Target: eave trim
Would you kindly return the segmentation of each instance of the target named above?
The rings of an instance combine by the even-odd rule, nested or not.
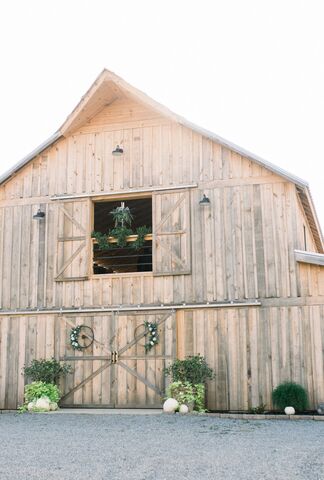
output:
[[[22,168],[34,158],[41,153],[46,149],[51,146],[62,136],[58,130],[50,137],[37,147],[31,152],[10,169],[6,172],[0,177],[0,185],[7,181],[12,177]]]

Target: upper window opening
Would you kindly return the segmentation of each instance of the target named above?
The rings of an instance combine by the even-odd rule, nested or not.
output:
[[[100,274],[123,273],[152,271],[152,198],[142,198],[137,200],[122,199],[111,201],[98,202],[94,203],[93,260],[93,274]]]

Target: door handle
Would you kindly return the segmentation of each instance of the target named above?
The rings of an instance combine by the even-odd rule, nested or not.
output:
[[[118,361],[118,351],[112,351],[111,354],[111,362],[112,364],[116,364]]]

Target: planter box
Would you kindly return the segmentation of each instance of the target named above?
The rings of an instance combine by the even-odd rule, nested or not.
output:
[[[128,243],[136,241],[138,237],[138,235],[134,234],[136,235],[131,235],[125,238]],[[152,241],[153,237],[153,234],[146,234],[144,238],[145,241]],[[108,243],[113,243],[111,244],[117,243],[117,239],[114,237],[108,237]],[[97,243],[97,240],[93,238],[93,243]]]

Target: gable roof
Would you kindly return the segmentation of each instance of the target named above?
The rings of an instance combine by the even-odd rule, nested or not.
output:
[[[190,122],[181,116],[176,114],[144,93],[129,84],[120,77],[107,69],[104,69],[89,89],[81,99],[79,103],[56,132],[3,175],[0,178],[0,185],[8,180],[30,161],[46,149],[51,146],[59,139],[67,136],[96,115],[103,107],[107,106],[113,102],[122,94],[132,98],[150,107],[162,115],[202,135],[266,168],[276,174],[295,184],[306,216],[309,222],[310,227],[317,247],[320,252],[324,252],[322,235],[319,223],[310,193],[308,183],[300,178],[248,151],[217,135]]]

